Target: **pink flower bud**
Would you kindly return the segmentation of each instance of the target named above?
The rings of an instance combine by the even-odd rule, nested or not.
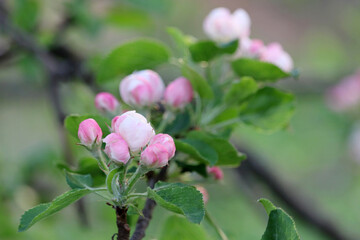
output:
[[[82,144],[86,146],[91,148],[94,143],[99,144],[101,140],[102,136],[102,131],[98,124],[95,120],[90,118],[85,120],[80,123],[78,131],[78,136]]]
[[[265,48],[264,44],[261,40],[257,39],[243,38],[242,37],[239,48],[236,54],[234,55],[237,57],[258,58],[262,52]]]
[[[141,70],[143,71],[136,72],[126,77],[121,81],[120,88],[120,93],[122,98],[124,102],[130,105],[139,106],[147,106],[155,103],[160,101],[163,96],[164,90],[164,84],[160,76],[155,72],[151,70]]]
[[[198,191],[202,194],[204,204],[206,204],[208,202],[209,198],[209,196],[207,190],[203,187],[199,185],[197,185],[195,186]]]
[[[150,123],[148,123],[146,118],[140,114],[136,113],[136,111],[129,111],[124,113],[118,117],[115,117],[115,122],[113,118],[113,128],[114,132],[120,135],[127,143],[132,153],[133,152],[138,152],[148,144],[150,140],[155,134],[155,133]]]
[[[111,133],[102,141],[106,143],[105,150],[105,152],[111,160],[115,161],[114,162],[126,164],[130,158],[130,154],[129,150],[128,145],[124,139],[119,135],[115,133]]]
[[[250,33],[250,27],[251,23],[250,18],[247,12],[242,9],[238,9],[232,14],[228,9],[224,8],[216,8],[211,11],[204,21],[203,27],[205,32],[209,38],[215,41],[223,43],[229,42],[238,38],[243,37],[248,37]]]
[[[173,81],[166,87],[164,99],[167,104],[172,106],[176,108],[182,108],[187,104],[191,102],[193,97],[193,89],[191,84],[187,79],[183,77],[179,77]]]
[[[278,43],[270,43],[261,53],[260,59],[263,61],[269,62],[275,65],[276,65],[284,71],[286,72],[290,72],[293,68],[293,63],[292,59],[288,53],[283,50],[282,46]]]
[[[161,144],[152,144],[147,147],[141,154],[141,156],[140,163],[148,167],[155,168],[159,168],[164,166],[168,164],[169,158],[168,150]]]
[[[224,176],[223,171],[222,172],[221,168],[214,166],[216,167],[208,167],[207,170],[208,173],[213,175],[216,180],[222,180]]]
[[[345,78],[337,85],[331,89],[327,93],[327,100],[328,104],[333,110],[338,111],[348,110],[357,106],[360,104],[360,69],[356,74],[349,76]]]
[[[166,134],[157,134],[151,139],[149,145],[156,144],[160,144],[163,146],[164,146],[168,153],[168,158],[170,159],[174,157],[176,149],[173,138],[170,135]]]
[[[98,110],[104,112],[114,112],[117,108],[119,106],[119,102],[118,101],[112,94],[105,92],[100,92],[102,93],[98,93],[95,98],[95,105]]]

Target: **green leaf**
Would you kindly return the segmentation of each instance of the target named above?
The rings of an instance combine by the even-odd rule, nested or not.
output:
[[[226,103],[230,105],[236,105],[240,104],[243,100],[255,93],[258,89],[258,85],[254,79],[250,77],[244,77],[240,79],[242,80],[232,83],[232,84],[228,92],[226,93],[225,98]]]
[[[166,183],[160,182],[156,184],[154,189],[148,188],[148,197],[154,200],[161,206],[170,211],[180,214],[184,215],[189,221],[199,224],[202,220],[205,214],[204,205],[202,195],[194,186],[192,186],[180,183]]]
[[[233,145],[226,139],[217,136],[210,133],[205,132],[201,131],[193,131],[188,134],[187,135],[187,139],[193,140],[199,140],[204,142],[214,149],[217,153],[218,157],[218,161],[216,163],[217,166],[231,166],[236,167],[240,165],[241,161],[245,160],[246,156],[243,154],[237,151]]]
[[[78,131],[79,125],[82,121],[87,119],[92,118],[97,122],[102,130],[103,134],[103,138],[104,137],[110,133],[109,127],[107,126],[111,126],[111,121],[108,119],[104,117],[97,115],[70,115],[66,117],[65,122],[64,120],[65,127],[69,132],[69,133],[77,139],[78,139]]]
[[[135,71],[146,69],[153,69],[162,64],[167,62],[170,56],[167,46],[160,42],[155,40],[145,39],[138,40],[126,43],[120,46],[114,50],[101,62],[97,72],[97,82],[102,83],[111,80],[120,75],[124,75],[129,74]]]
[[[215,164],[218,160],[218,155],[216,151],[209,145],[203,141],[194,139],[176,139],[175,142],[176,147],[177,151],[180,151],[186,153],[192,157],[196,160],[198,160],[211,166],[215,165]]]
[[[290,74],[283,71],[278,67],[277,66],[267,62],[263,62],[255,59],[239,58],[241,59],[234,60],[232,63],[232,67],[234,71],[238,76],[243,77],[247,76],[253,78],[257,81],[271,81],[273,82],[283,78],[289,77],[291,75]]]
[[[181,171],[182,173],[187,172],[196,172],[202,176],[205,177],[209,176],[208,175],[206,167],[208,167],[204,164],[196,164],[198,165],[187,164],[181,161],[176,161],[176,163],[181,169]]]
[[[112,188],[113,178],[118,174],[116,173],[120,173],[123,169],[124,168],[115,168],[113,169],[109,172],[109,173],[106,178],[106,182],[107,188],[109,191],[109,192],[113,193],[113,186]]]
[[[192,58],[195,62],[208,61],[209,61],[218,56],[224,54],[231,54],[235,52],[238,46],[238,40],[236,40],[229,42],[229,43],[218,46],[215,42],[208,40],[204,40],[206,41],[199,41],[190,45],[189,48]]]
[[[199,96],[202,98],[210,99],[213,98],[213,93],[211,88],[207,81],[202,76],[189,66],[185,64],[184,63],[181,69],[183,76],[188,79],[191,83],[193,88],[197,93],[198,91]]]
[[[268,215],[270,215],[270,212],[273,210],[277,209],[275,205],[269,200],[264,198],[262,198],[257,201],[260,202],[264,207]]]
[[[133,8],[127,8],[122,5],[118,6],[117,6],[110,8],[107,14],[106,19],[107,22],[115,26],[121,27],[134,28],[141,28],[150,27],[153,23],[152,19],[150,17],[147,12],[139,9]]]
[[[178,29],[174,27],[170,27],[166,29],[168,33],[171,37],[175,45],[177,51],[176,51],[180,57],[184,57],[188,55],[188,46],[187,42],[189,41],[188,39],[189,37],[185,35]]]
[[[240,110],[239,116],[242,121],[246,124],[250,125],[258,129],[269,131],[277,130],[286,126],[291,118],[294,112],[295,107],[294,104],[294,97],[292,94],[286,93],[271,87],[264,87],[255,94],[251,96],[248,100],[241,105]]]
[[[176,239],[187,240],[206,240],[210,238],[207,235],[205,230],[200,226],[196,224],[191,223],[184,218],[179,216],[173,215],[168,218],[165,223],[159,239],[162,240],[167,240],[171,239],[176,240]]]
[[[39,4],[37,0],[16,0],[13,12],[12,17],[13,20],[16,25],[24,30],[29,31],[33,30],[36,26],[38,18],[39,12]]]
[[[67,206],[78,200],[84,196],[90,193],[91,191],[87,189],[73,189],[59,196],[49,203],[39,205],[27,211],[22,215],[19,226],[18,231],[21,232],[26,230],[39,221],[61,210]]]
[[[300,237],[297,231],[294,220],[283,210],[274,206],[269,200],[265,199],[258,200],[263,204],[269,216],[267,227],[261,239],[262,240],[300,240]]]
[[[175,118],[174,121],[167,125],[164,131],[166,133],[172,135],[179,133],[188,129],[191,125],[191,120],[190,115],[188,111],[183,111],[185,112],[178,113]]]
[[[93,186],[93,180],[90,174],[83,175],[74,173],[72,173],[65,171],[66,179],[67,184],[73,189],[82,189]]]

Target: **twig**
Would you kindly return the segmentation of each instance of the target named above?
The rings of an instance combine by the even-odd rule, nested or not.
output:
[[[130,227],[127,222],[127,208],[116,206],[115,210],[116,212],[116,222],[118,230],[117,236],[117,240],[129,240],[130,234]]]
[[[144,238],[145,236],[145,232],[152,218],[152,214],[154,209],[156,205],[156,202],[151,199],[147,199],[145,203],[145,205],[142,211],[143,215],[144,216],[139,216],[138,221],[137,221],[135,230],[131,238],[131,240],[140,240]],[[148,174],[148,184],[150,188],[154,188],[156,182],[166,180],[167,169],[167,165],[161,169],[161,170],[157,176],[154,176],[153,172]]]
[[[244,161],[240,167],[236,169],[236,172],[241,175],[251,174],[255,176],[259,179],[278,197],[296,214],[300,217],[313,228],[315,227],[330,239],[337,240],[351,240],[356,239],[349,236],[345,233],[340,230],[329,218],[322,215],[318,210],[310,208],[303,199],[301,200],[300,194],[295,194],[290,188],[285,186],[281,180],[277,177],[257,158],[245,151],[248,157],[246,161]],[[248,184],[253,184],[248,176],[245,180],[247,180]]]

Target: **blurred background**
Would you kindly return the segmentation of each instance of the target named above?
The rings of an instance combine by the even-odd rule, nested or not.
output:
[[[252,37],[262,39],[266,44],[277,40],[291,56],[300,72],[299,80],[288,80],[279,82],[279,87],[296,93],[297,109],[289,127],[285,130],[272,134],[259,133],[246,126],[239,127],[233,137],[235,143],[252,154],[284,185],[286,193],[293,194],[307,208],[333,223],[343,233],[355,239],[360,239],[360,206],[360,164],[349,153],[349,136],[356,123],[356,116],[331,111],[325,101],[324,94],[327,89],[360,67],[360,2],[356,0],[269,0],[265,1],[235,0],[222,1],[218,0],[125,0],[121,1],[111,0],[13,0],[4,2],[13,22],[33,37],[44,47],[51,47],[54,42],[67,46],[87,62],[90,67],[117,45],[140,36],[155,37],[172,44],[165,27],[173,26],[200,39],[205,37],[202,28],[202,21],[212,8],[223,6],[230,9],[243,8],[249,13],[252,21]],[[22,233],[17,233],[19,218],[24,211],[39,203],[49,201],[67,189],[62,172],[56,165],[64,162],[63,141],[66,136],[62,136],[58,118],[51,102],[51,92],[44,69],[34,56],[23,51],[14,44],[5,32],[1,32],[0,41],[0,239],[8,240],[27,239],[109,239],[116,230],[114,211],[95,196],[86,197],[85,202],[90,227],[83,227],[73,205]],[[210,197],[208,208],[230,239],[260,239],[266,226],[267,216],[261,205],[255,201],[261,197],[268,197],[294,217],[301,237],[308,240],[336,239],[319,231],[317,226],[305,219],[285,203],[260,177],[241,175],[242,171],[227,169],[224,182],[206,184]],[[96,113],[93,101],[95,94],[91,87],[78,80],[63,83],[59,85],[64,113]],[[162,230],[162,223],[168,214],[158,207],[145,239],[157,239]],[[110,83],[105,88],[119,97],[118,88],[119,81]],[[159,70],[166,81],[171,81],[174,74],[166,68]],[[76,24],[64,25],[64,16],[70,12]],[[77,160],[84,153],[69,139]]]

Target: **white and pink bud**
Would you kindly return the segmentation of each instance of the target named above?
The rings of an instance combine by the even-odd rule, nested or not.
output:
[[[265,47],[264,42],[258,39],[242,38],[240,44],[239,48],[236,54],[235,53],[236,57],[256,58],[259,58],[261,53],[265,50]]]
[[[102,137],[102,131],[100,127],[97,122],[93,119],[89,118],[81,122],[79,126],[78,132],[78,136],[82,144],[90,148],[95,144],[100,144]]]
[[[119,116],[114,118],[112,122],[112,127],[114,132],[120,135],[127,143],[129,147],[131,152],[136,153],[138,152],[148,144],[151,139],[155,134],[154,130],[151,125],[143,115],[136,113],[136,111],[128,111]]]
[[[195,185],[196,189],[202,194],[203,201],[205,205],[207,203],[209,199],[209,195],[207,191],[204,187],[199,185]]]
[[[293,68],[293,61],[291,57],[287,52],[283,50],[282,46],[278,43],[270,43],[269,45],[265,47],[263,51],[261,53],[260,60],[271,63],[278,66],[280,68],[284,71],[286,72],[290,72]]]
[[[221,168],[214,166],[216,167],[209,167],[207,168],[207,172],[212,175],[213,175],[213,177],[217,180],[222,180],[224,177],[223,170],[222,172]]]
[[[119,103],[117,99],[111,94],[106,92],[100,92],[102,93],[98,93],[95,98],[95,105],[98,110],[102,112],[111,112],[111,113],[115,112],[119,105]]]
[[[174,157],[176,149],[175,144],[173,139],[170,135],[166,134],[157,134],[151,139],[149,144],[150,146],[154,144],[160,144],[166,148],[168,155],[168,159],[170,159]]]
[[[104,138],[103,142],[106,143],[105,149],[104,151],[110,159],[116,163],[120,163],[125,164],[129,161],[130,158],[130,154],[128,145],[124,139],[119,135],[115,133],[111,133],[105,138]]]
[[[193,94],[193,89],[191,84],[190,81],[183,77],[179,77],[170,83],[166,88],[164,96],[165,103],[173,107],[178,108],[183,108],[184,106],[192,101],[194,93]]]
[[[151,70],[141,70],[143,71],[136,72],[126,77],[121,81],[120,86],[120,94],[124,102],[130,105],[137,106],[148,106],[160,101],[162,99],[164,91],[164,85],[163,81],[159,75],[155,72]]]
[[[140,162],[141,164],[150,168],[159,168],[163,167],[168,164],[169,159],[169,155],[168,151],[165,147],[164,145],[157,143],[158,144],[153,144],[148,146],[141,154]]]
[[[237,9],[232,15],[228,8],[217,8],[213,9],[205,19],[203,25],[204,31],[208,36],[211,39],[217,42],[224,43],[240,38],[247,37],[250,35],[250,29],[251,21],[249,16],[247,12],[243,9]]]
[[[333,110],[338,111],[342,111],[350,109],[360,105],[360,70],[353,75],[344,78],[340,83],[329,90],[326,95],[328,104]]]

